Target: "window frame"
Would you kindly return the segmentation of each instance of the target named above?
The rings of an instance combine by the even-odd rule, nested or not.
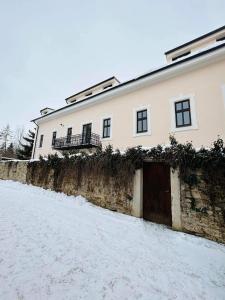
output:
[[[106,117],[108,118],[103,118],[102,123],[102,138],[105,139],[109,139],[111,136],[111,117]],[[105,128],[106,130],[108,134],[109,135],[105,135]],[[109,125],[108,123],[106,124],[105,125],[105,121],[109,121]]]
[[[44,135],[42,133],[40,136],[39,144],[39,148],[42,148],[43,146]]]
[[[53,131],[52,134],[52,146],[56,145],[55,144],[56,137],[57,135],[57,131]]]
[[[85,97],[89,97],[89,96],[93,95],[93,91],[89,91],[91,92],[87,92],[85,95]]]
[[[170,133],[181,132],[183,131],[196,130],[198,129],[197,114],[196,105],[196,101],[195,94],[181,94],[177,96],[175,96],[169,99],[170,109],[170,123],[171,121]],[[177,102],[185,100],[186,100],[189,99],[190,101],[191,122],[193,124],[190,126],[186,126],[176,127],[176,120],[175,107],[174,103]]]
[[[136,134],[144,133],[148,132],[148,116],[147,109],[142,109],[144,110],[140,110],[136,111]],[[140,132],[139,129],[139,123],[141,120],[141,125],[142,129]],[[144,121],[146,121],[146,127],[147,127],[145,131],[143,128],[144,128],[143,124],[144,126]],[[143,116],[143,113],[146,112],[146,117]],[[141,117],[137,116],[141,113],[142,113],[142,116]]]
[[[190,99],[183,99],[185,100],[181,100],[174,102],[175,114],[176,129],[177,128],[192,126],[191,110]],[[187,124],[184,123],[184,114],[185,112],[189,112],[189,123]],[[178,116],[177,118],[178,113],[181,113],[182,115],[182,125],[178,125]],[[188,108],[183,108],[183,106],[184,102],[188,102]],[[177,109],[177,104],[181,104],[181,109]]]
[[[103,85],[103,90],[113,87],[113,85],[114,84],[110,83],[108,84],[104,86]]]
[[[113,136],[113,115],[109,113],[110,114],[104,113],[100,118],[99,123],[100,137],[103,143],[104,142],[111,141]],[[110,136],[107,138],[103,138],[103,121],[106,119],[110,119]]]
[[[71,142],[72,132],[72,127],[68,127],[67,129],[66,142],[68,144],[72,143]],[[69,130],[71,130],[71,132],[69,135]]]
[[[151,123],[150,112],[151,108],[150,105],[145,105],[134,108],[133,109],[133,137],[135,137],[146,136],[151,135]],[[137,132],[137,128],[138,124],[137,119],[137,113],[145,110],[147,110],[147,131],[139,132]]]

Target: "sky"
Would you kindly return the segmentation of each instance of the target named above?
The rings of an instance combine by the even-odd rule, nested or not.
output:
[[[45,107],[58,108],[66,105],[65,98],[87,87],[114,75],[122,82],[165,64],[164,52],[179,45],[219,27],[225,25],[225,0],[122,0],[19,0],[0,0],[0,129],[8,123],[12,129],[23,126],[27,129],[34,127],[30,120],[40,115],[40,109]]]

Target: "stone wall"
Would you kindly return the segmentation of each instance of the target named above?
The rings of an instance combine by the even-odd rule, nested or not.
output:
[[[142,174],[141,170],[136,171],[136,175],[132,175],[125,179],[126,184],[120,185],[116,177],[106,177],[101,174],[95,174],[94,170],[84,173],[80,170],[77,170],[72,167],[57,172],[49,166],[43,166],[32,164],[31,168],[27,162],[19,161],[9,161],[7,162],[0,162],[0,179],[20,181],[20,182],[34,185],[64,193],[68,195],[82,195],[91,202],[99,206],[115,211],[139,217],[142,217],[142,190]],[[172,210],[173,228],[191,233],[217,241],[225,243],[225,198],[211,206],[210,196],[206,194],[207,186],[202,177],[201,172],[197,172],[198,184],[191,186],[179,180],[177,171],[171,176],[172,206]],[[179,222],[174,223],[174,220],[180,220]],[[176,206],[173,204],[176,198]]]
[[[181,216],[182,228],[184,231],[208,238],[213,240],[225,243],[225,198],[221,199],[215,199],[213,206],[209,196],[208,187],[202,177],[201,172],[196,172],[198,185],[189,186],[182,181],[181,186]]]
[[[28,162],[26,161],[8,161],[6,162],[0,161],[0,179],[9,180],[20,181],[18,182],[26,183],[27,167]]]
[[[96,174],[93,171],[88,173],[82,174],[82,170],[77,170],[73,168],[61,169],[58,175],[51,167],[34,165],[28,166],[28,162],[18,161],[8,161],[6,162],[0,162],[0,179],[9,180],[13,180],[57,191],[58,192],[62,192],[68,195],[81,195],[94,204],[115,211],[127,214],[135,214],[133,207],[135,200],[133,196],[134,184],[134,176],[132,175],[126,180],[127,184],[119,186],[115,177],[106,177],[100,174]],[[76,180],[77,177],[80,180]]]

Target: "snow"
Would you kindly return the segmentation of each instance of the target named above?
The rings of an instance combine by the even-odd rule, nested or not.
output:
[[[0,181],[0,300],[25,299],[86,299],[90,300],[101,299],[130,299],[154,299],[225,299],[225,246],[205,239],[178,232],[173,231],[163,226],[144,221],[140,219],[116,213],[94,206],[81,197],[73,197],[10,181]]]

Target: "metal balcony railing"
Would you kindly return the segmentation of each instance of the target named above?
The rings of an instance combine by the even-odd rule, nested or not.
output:
[[[100,137],[98,134],[92,133],[88,135],[78,134],[69,136],[58,138],[57,138],[54,140],[52,145],[53,149],[64,150],[75,148],[79,149],[80,148],[84,148],[99,147],[101,144]]]

